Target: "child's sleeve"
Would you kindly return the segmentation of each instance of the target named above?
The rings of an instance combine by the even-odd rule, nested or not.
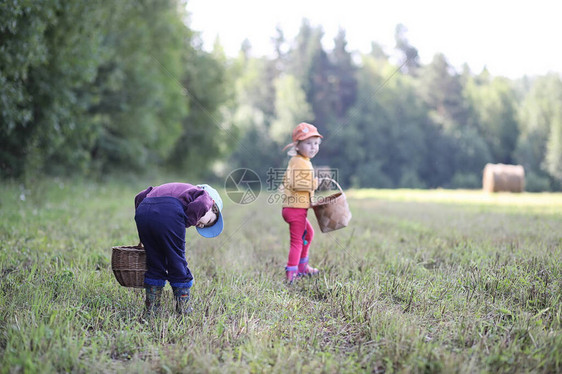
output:
[[[153,187],[152,186],[142,191],[135,196],[135,210],[137,209],[140,204],[146,197],[149,192],[152,191]]]
[[[192,200],[188,202],[185,211],[187,219],[187,224],[190,226],[195,226],[201,217],[203,216],[212,208],[213,202],[212,198],[203,190],[199,190],[191,196]]]

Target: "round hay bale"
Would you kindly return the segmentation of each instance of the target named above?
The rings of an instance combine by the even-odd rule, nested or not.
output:
[[[487,163],[483,171],[483,190],[487,192],[503,192],[501,191],[519,193],[524,191],[525,185],[525,173],[522,165],[517,165],[495,164]]]

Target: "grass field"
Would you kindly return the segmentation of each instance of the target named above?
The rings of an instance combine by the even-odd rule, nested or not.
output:
[[[280,206],[268,204],[265,192],[253,204],[237,205],[225,198],[225,232],[216,239],[201,239],[191,227],[187,234],[187,258],[196,279],[192,294],[194,313],[183,320],[174,315],[170,286],[165,289],[164,312],[150,323],[141,323],[144,291],[118,286],[110,268],[111,246],[138,243],[133,218],[133,196],[146,185],[137,183],[71,183],[54,180],[39,182],[29,189],[13,184],[0,186],[0,372],[161,372],[238,373],[242,372],[407,373],[440,372],[547,373],[562,372],[562,194],[485,194],[479,191],[352,190],[347,192],[354,219],[347,228],[325,235],[318,230],[310,252],[311,264],[322,269],[322,275],[287,287],[283,282],[288,245],[288,229],[280,215]],[[316,224],[311,210],[308,217]]]

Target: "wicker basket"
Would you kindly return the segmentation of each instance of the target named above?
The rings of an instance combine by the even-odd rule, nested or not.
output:
[[[319,197],[312,207],[315,213],[320,229],[324,233],[340,229],[348,225],[352,217],[345,195],[340,185],[335,180],[327,178],[332,182],[335,183],[339,190],[337,193],[324,197]]]
[[[146,264],[146,254],[143,245],[139,245],[137,246],[120,246],[112,247],[112,259],[111,261],[112,269],[117,280],[121,286],[127,287],[142,288],[144,283],[144,275],[147,269]]]

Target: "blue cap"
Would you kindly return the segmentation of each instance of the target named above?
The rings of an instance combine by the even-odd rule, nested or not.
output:
[[[196,226],[196,229],[201,236],[208,238],[213,238],[221,234],[223,230],[224,225],[222,213],[223,203],[221,198],[219,194],[215,189],[210,186],[206,184],[197,185],[197,186],[207,192],[214,201],[217,206],[219,210],[218,218],[216,222],[212,226],[200,228]]]

